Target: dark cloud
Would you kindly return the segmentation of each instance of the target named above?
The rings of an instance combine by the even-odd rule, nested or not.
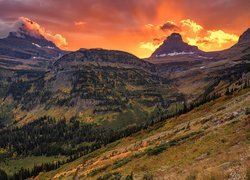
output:
[[[166,31],[180,31],[180,28],[178,26],[171,22],[168,22],[166,23],[161,26],[160,25],[161,30]]]
[[[141,0],[131,1],[127,0],[123,1],[111,0],[76,0],[72,1],[66,0],[32,0],[34,1],[26,0],[21,1],[19,0],[7,0],[9,1],[2,0],[0,3],[0,17],[3,19],[10,19],[16,18],[20,16],[27,16],[35,20],[48,19],[52,21],[63,21],[70,24],[74,21],[79,20],[85,20],[95,23],[125,23],[128,25],[134,25],[140,22],[137,22],[137,16],[144,16],[152,20],[155,16],[157,8],[157,4],[163,0],[146,0],[148,1]]]
[[[126,30],[131,27],[133,28],[138,27],[142,24],[153,23],[157,18],[159,8],[166,8],[165,15],[166,19],[174,19],[179,13],[182,19],[192,19],[205,27],[214,28],[222,27],[227,28],[231,26],[243,28],[243,27],[250,26],[250,22],[246,23],[243,21],[247,18],[250,19],[249,9],[250,5],[250,0],[219,0],[215,1],[205,0],[202,1],[198,0],[178,0],[180,1],[172,0],[165,1],[163,0],[87,0],[76,0],[72,1],[66,0],[0,0],[0,15],[1,19],[15,19],[20,16],[28,17],[38,22],[42,22],[47,21],[52,27],[54,23],[57,27],[64,28],[70,25],[75,21],[79,21],[90,22],[95,27],[99,28],[113,25],[112,26],[118,30]],[[172,14],[167,13],[170,8],[172,10]]]

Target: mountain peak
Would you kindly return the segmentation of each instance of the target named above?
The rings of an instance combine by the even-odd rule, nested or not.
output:
[[[178,33],[172,33],[170,36],[169,35],[165,41],[178,42],[183,42],[182,36]]]
[[[46,30],[37,23],[27,18],[23,17],[19,17],[18,21],[16,22],[15,27],[12,31],[10,31],[8,36],[7,39],[11,39],[15,41],[20,40],[25,41],[28,43],[30,43],[39,48],[44,47],[56,49],[58,49],[58,48],[55,44],[55,43],[48,39],[44,36],[45,31]]]
[[[16,25],[16,30],[13,31],[9,33],[9,36],[13,36],[22,38],[26,38],[27,36],[39,39],[45,39],[45,38],[42,34],[43,29],[40,26],[40,25],[33,21],[29,19],[24,17],[20,17],[18,20],[18,23]]]
[[[178,33],[173,33],[169,36],[168,36],[161,46],[155,50],[155,52],[150,56],[153,57],[162,57],[169,56],[184,55],[188,55],[202,52],[196,46],[192,46],[184,42],[181,35]]]
[[[65,53],[56,46],[54,42],[53,42],[47,38],[45,29],[35,22],[29,19],[24,17],[20,17],[15,23],[10,31],[8,36],[2,39],[0,39],[0,55],[2,55],[23,59],[37,59],[41,58],[52,59],[60,57],[61,55]]]

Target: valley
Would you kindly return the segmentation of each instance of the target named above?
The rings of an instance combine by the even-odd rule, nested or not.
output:
[[[240,37],[238,42],[230,48],[222,51],[212,52],[205,52],[196,47],[184,42],[181,35],[173,32],[149,58],[141,59],[132,54],[122,51],[97,48],[91,49],[82,48],[72,52],[59,49],[53,42],[48,40],[41,34],[28,28],[33,22],[25,19],[16,32],[10,32],[6,38],[0,40],[0,179],[146,179],[240,179],[249,178],[250,156],[249,148],[250,74],[250,29],[246,30]]]

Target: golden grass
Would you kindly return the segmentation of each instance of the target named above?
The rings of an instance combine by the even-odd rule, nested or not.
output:
[[[93,177],[94,179],[107,173],[117,171],[125,176],[133,172],[134,177],[140,179],[146,174],[152,175],[156,178],[175,179],[197,178],[198,179],[223,179],[231,177],[243,177],[249,172],[250,154],[249,146],[250,144],[250,116],[245,114],[245,107],[250,107],[250,93],[248,88],[231,97],[221,98],[201,106],[186,114],[184,114],[176,118],[172,118],[164,122],[158,124],[148,130],[141,131],[129,137],[122,139],[116,146],[100,149],[90,154],[64,166],[57,170],[45,174],[40,177],[59,177],[66,178],[73,177],[76,172],[79,177],[85,177],[88,172],[109,164],[112,165],[104,172],[102,172]],[[147,150],[167,141],[175,139],[197,131],[203,131],[202,135],[196,137],[184,142],[171,147],[156,156],[148,156],[144,154]],[[111,170],[115,161],[125,159],[123,158],[133,158],[131,160],[115,170]],[[133,156],[139,153],[143,154],[140,156]],[[238,115],[232,116],[236,111]],[[84,168],[79,167],[83,165]]]

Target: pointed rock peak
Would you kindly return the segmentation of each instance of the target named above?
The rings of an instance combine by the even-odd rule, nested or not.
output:
[[[183,42],[182,36],[178,33],[172,33],[170,36],[169,35],[165,41],[179,42]]]
[[[171,56],[188,55],[192,55],[197,53],[201,53],[201,51],[196,46],[192,46],[184,42],[181,35],[177,33],[172,33],[164,42],[160,47],[155,50],[155,52],[150,56],[152,57],[156,57],[156,58],[160,57]]]
[[[250,41],[250,28],[248,28],[240,37],[239,39],[239,43],[246,42],[246,41]]]

